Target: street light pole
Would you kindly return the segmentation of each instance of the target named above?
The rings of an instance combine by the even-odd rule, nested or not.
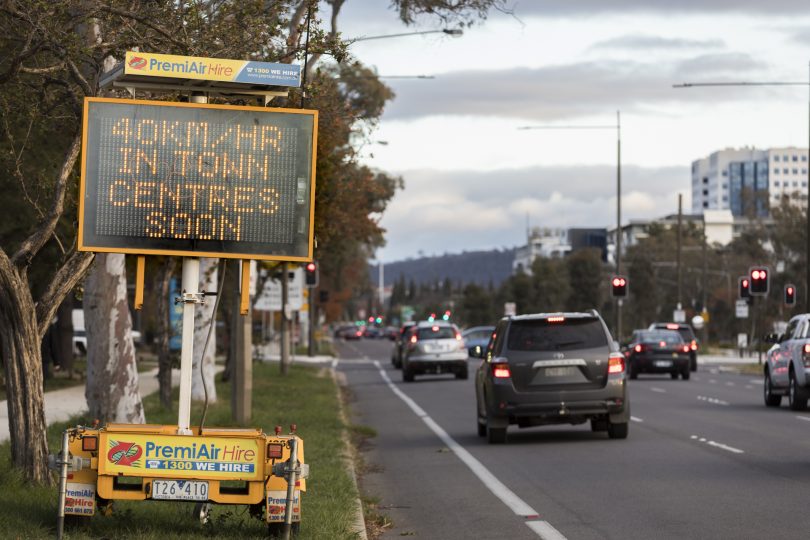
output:
[[[808,97],[808,158],[806,162],[807,180],[807,202],[805,208],[806,229],[805,230],[806,237],[805,260],[806,281],[804,290],[806,312],[810,312],[810,94]],[[745,81],[737,82],[717,82],[689,83],[675,84],[672,88],[713,87],[748,86],[807,86],[810,91],[810,71],[809,77],[807,82],[783,81],[749,82]]]

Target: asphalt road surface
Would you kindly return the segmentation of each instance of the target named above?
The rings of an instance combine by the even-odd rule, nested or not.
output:
[[[671,380],[669,376],[642,375],[629,383],[632,418],[628,440],[609,440],[604,433],[591,433],[589,425],[510,428],[507,445],[490,445],[476,435],[474,371],[480,360],[470,359],[470,380],[462,381],[449,376],[417,376],[416,382],[405,384],[390,362],[391,341],[383,340],[337,342],[340,359],[337,368],[346,375],[352,395],[352,422],[377,430],[364,453],[363,491],[379,500],[380,509],[394,524],[382,537],[412,537],[436,539],[689,539],[806,539],[810,537],[810,415],[788,410],[786,400],[778,410],[763,406],[761,378],[701,368],[689,381]]]

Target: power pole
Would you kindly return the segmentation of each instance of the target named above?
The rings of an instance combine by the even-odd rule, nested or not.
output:
[[[682,271],[681,262],[682,240],[682,194],[678,194],[678,199],[677,235],[676,267],[677,269],[677,305],[678,309],[682,309]]]
[[[287,375],[290,358],[290,322],[288,318],[289,287],[288,264],[286,261],[281,264],[281,283],[282,291],[281,314],[281,344],[280,371],[282,375]]]
[[[234,294],[232,307],[233,349],[233,361],[231,377],[232,391],[231,399],[232,417],[237,423],[244,425],[250,422],[252,409],[252,306],[248,305],[248,312],[245,316],[240,314],[240,294]],[[241,292],[241,287],[245,286],[240,278],[241,272],[235,270],[232,274],[231,282],[236,284],[233,290]],[[250,264],[246,261],[241,261],[241,264]],[[238,270],[239,265],[234,264]]]
[[[621,231],[621,134],[620,111],[617,111],[617,122],[616,126],[617,134],[617,220],[616,247],[616,274],[621,276],[622,229]],[[619,298],[617,301],[616,326],[616,340],[622,340],[622,309],[623,299]]]

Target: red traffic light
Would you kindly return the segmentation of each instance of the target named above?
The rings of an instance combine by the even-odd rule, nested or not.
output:
[[[793,306],[796,302],[796,289],[794,285],[790,284],[785,286],[784,293],[784,304],[788,306]]]
[[[306,265],[306,271],[310,272],[314,272],[316,270],[316,266],[314,262],[311,262]]]
[[[611,279],[612,291],[612,297],[623,297],[627,296],[627,291],[628,281],[626,277],[622,276],[615,276]]]
[[[769,272],[767,267],[752,267],[749,272],[750,278],[749,290],[751,295],[757,295],[762,296],[767,295],[769,288]]]

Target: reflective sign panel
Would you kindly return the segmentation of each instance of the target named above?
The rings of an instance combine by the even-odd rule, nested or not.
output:
[[[312,257],[315,151],[317,135],[317,111],[97,98],[85,99],[80,209],[79,250],[88,251],[287,260],[304,260]]]

